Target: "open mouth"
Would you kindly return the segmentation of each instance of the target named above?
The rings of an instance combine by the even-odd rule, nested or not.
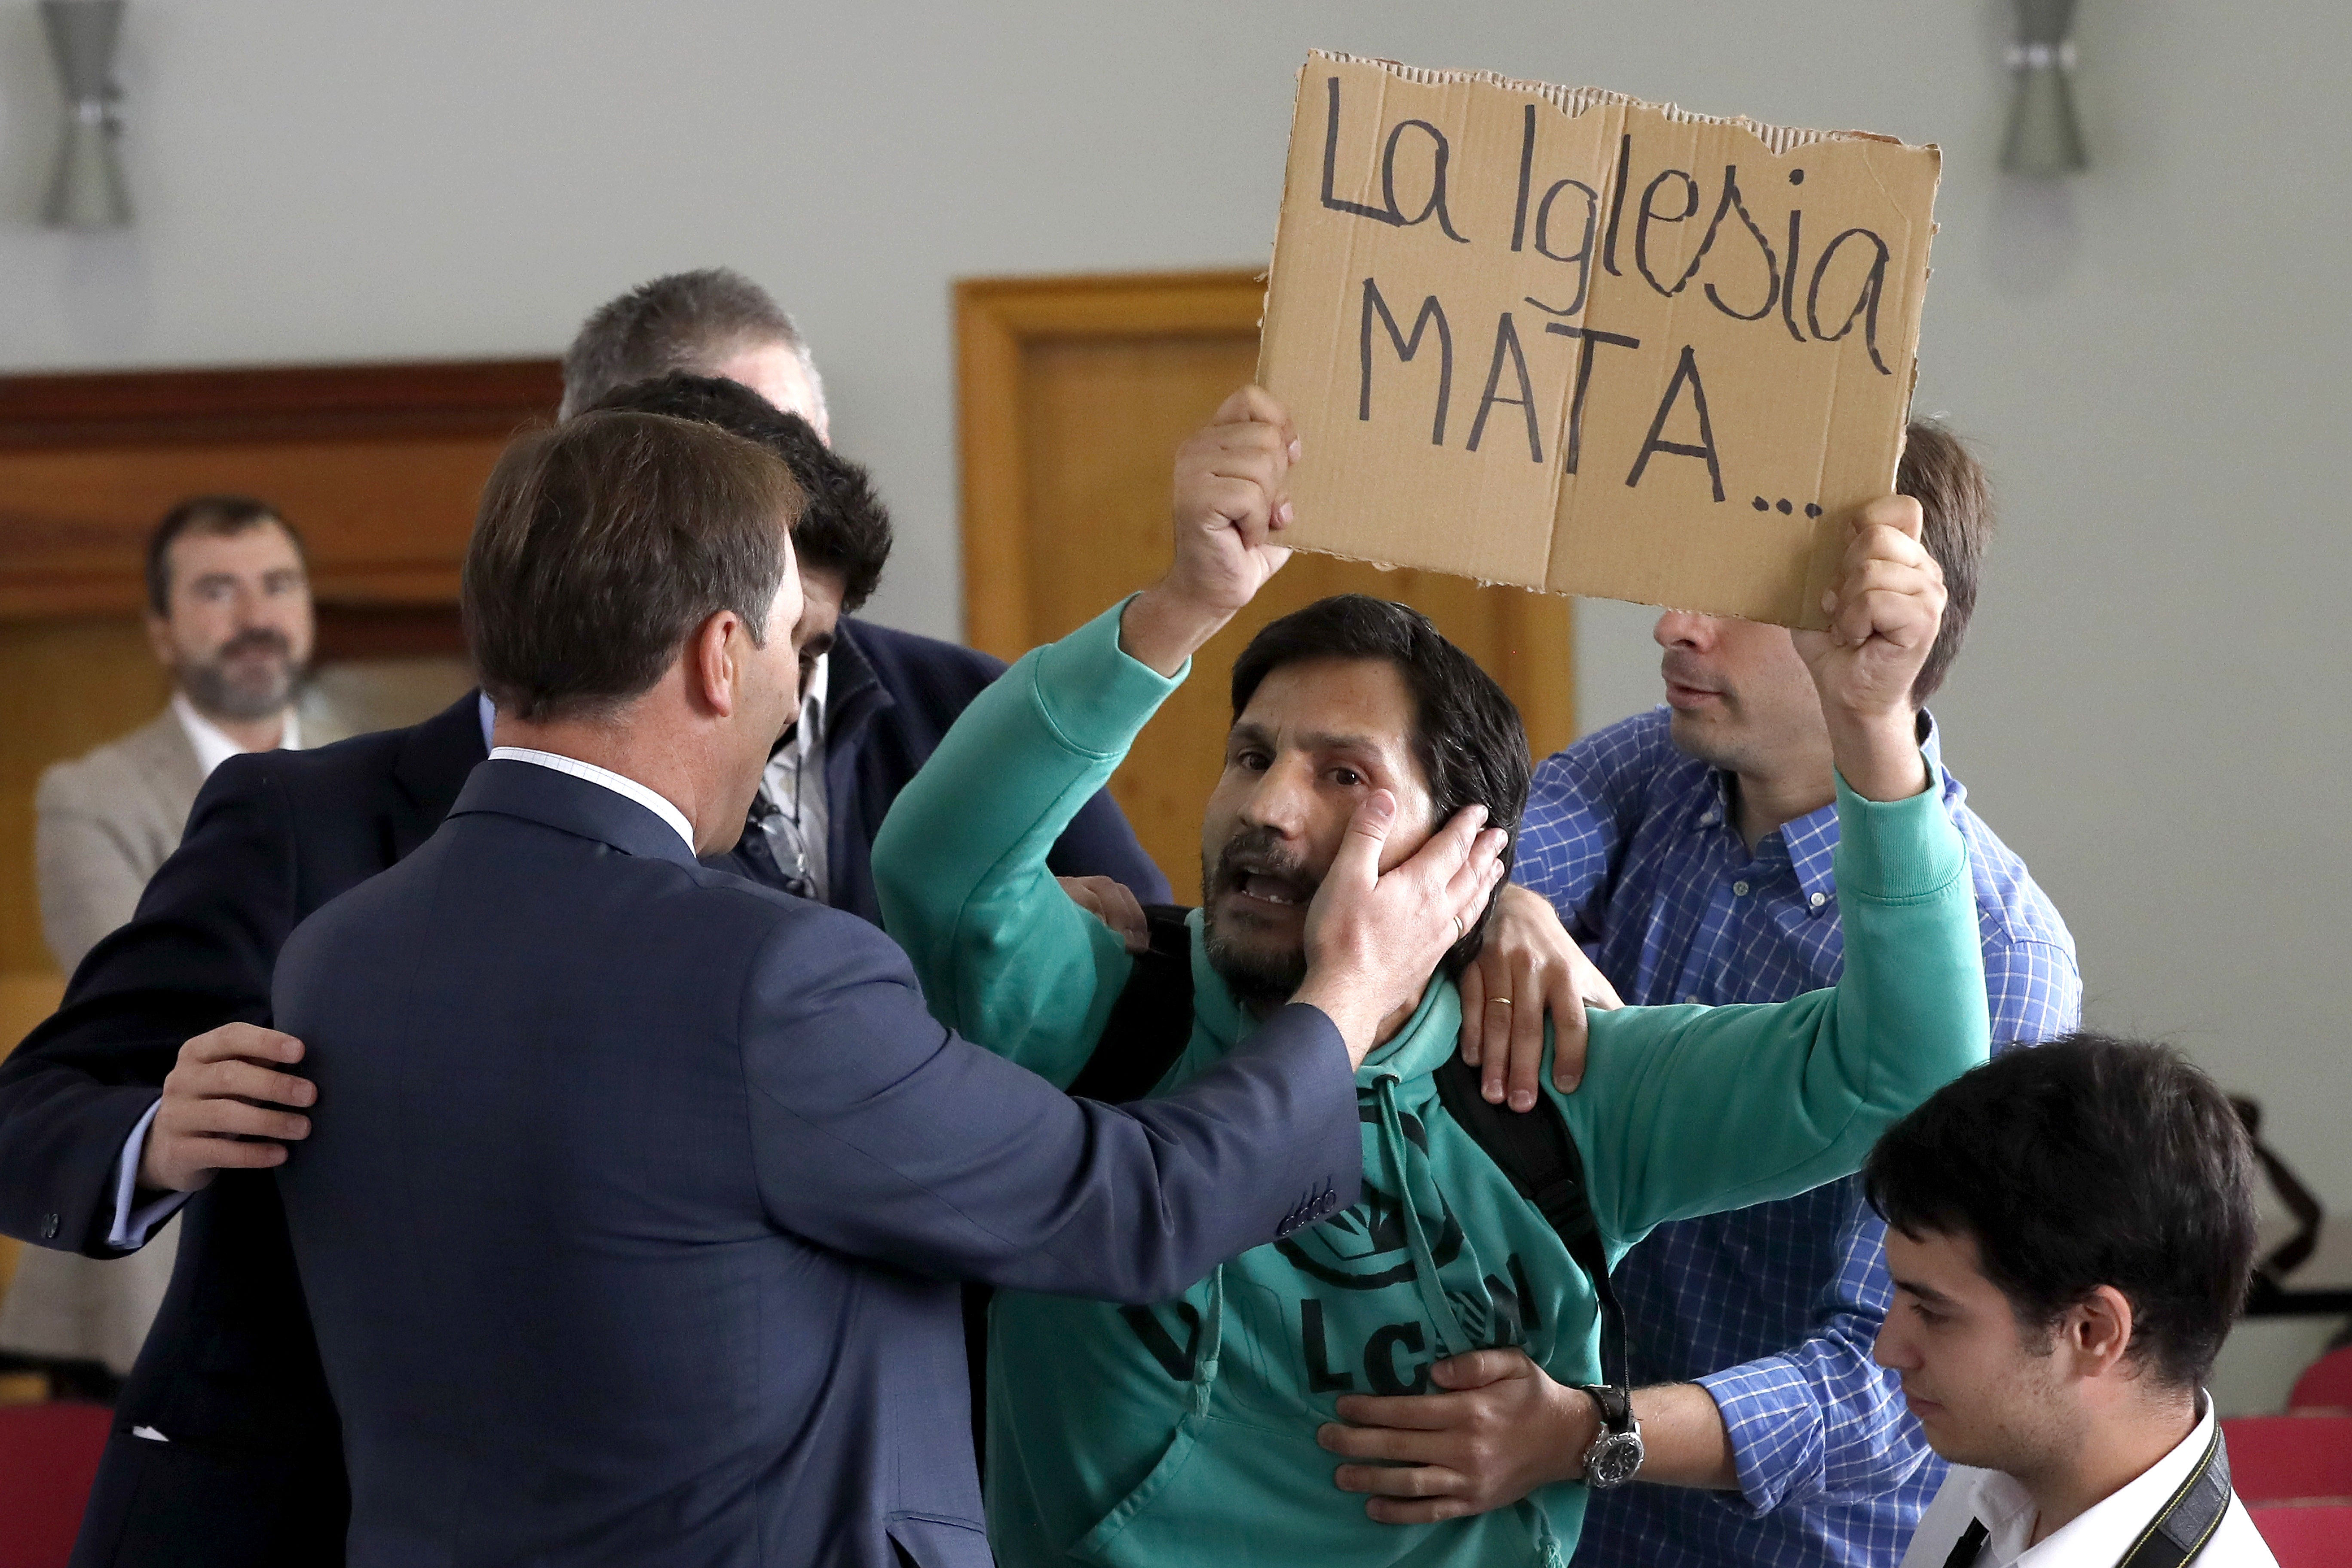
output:
[[[1262,873],[1244,873],[1237,877],[1233,885],[1235,891],[1247,898],[1280,907],[1304,907],[1311,901],[1312,891],[1295,879],[1276,875]]]

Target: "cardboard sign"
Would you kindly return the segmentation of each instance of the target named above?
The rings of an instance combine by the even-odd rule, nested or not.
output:
[[[1292,476],[1293,543],[1330,553],[1554,592],[1598,595],[1816,627],[1853,507],[1891,490],[1912,389],[1940,153],[1863,133],[1808,132],[1691,114],[1616,95],[1314,53],[1301,75],[1258,376],[1298,420],[1305,457]]]

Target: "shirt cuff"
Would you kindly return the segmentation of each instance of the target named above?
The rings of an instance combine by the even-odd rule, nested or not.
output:
[[[1836,779],[1839,837],[1833,855],[1833,876],[1841,898],[1861,897],[1896,902],[1933,896],[1968,870],[1967,850],[1937,790],[1933,785],[1898,802],[1873,802],[1852,792],[1842,775]]]
[[[1717,1403],[1732,1452],[1740,1500],[1750,1516],[1760,1516],[1780,1507],[1802,1471],[1819,1470],[1824,1459],[1817,1414],[1810,1408],[1801,1414],[1790,1409],[1794,1395],[1811,1405],[1810,1393],[1787,1367],[1769,1362],[1733,1367],[1696,1380]]]
[[[1036,698],[1049,723],[1064,742],[1083,754],[1097,757],[1123,754],[1164,700],[1181,684],[1192,669],[1189,658],[1173,678],[1164,677],[1119,647],[1120,624],[1128,601],[1124,599],[1088,624],[1037,652],[1033,680]]]
[[[154,1231],[194,1194],[185,1192],[167,1194],[134,1209],[138,1174],[147,1134],[160,1110],[160,1097],[131,1131],[118,1163],[112,1221],[107,1239],[110,1247],[122,1253],[142,1248]]]

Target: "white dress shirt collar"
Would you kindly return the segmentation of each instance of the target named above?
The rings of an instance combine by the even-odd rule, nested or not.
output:
[[[221,763],[230,757],[246,753],[247,749],[203,715],[183,691],[174,690],[170,706],[195,753],[201,773],[207,778]],[[276,749],[302,750],[299,721],[294,705],[289,703],[282,713],[280,739]]]
[[[2218,1418],[2210,1396],[2201,1396],[2205,1412],[2189,1436],[2138,1477],[2035,1544],[2029,1544],[2039,1511],[2024,1488],[2005,1473],[1956,1467],[1922,1523],[1904,1564],[1938,1568],[1971,1520],[1982,1521],[1988,1535],[1972,1568],[2111,1568],[2128,1552],[2191,1473],[2212,1436]],[[2232,1496],[2224,1517],[2195,1568],[2275,1568],[2241,1501]]]
[[[692,854],[695,849],[692,826],[674,804],[656,792],[626,776],[568,756],[526,748],[499,745],[490,751],[490,759],[520,762],[546,767],[607,788],[648,809],[677,832]]]

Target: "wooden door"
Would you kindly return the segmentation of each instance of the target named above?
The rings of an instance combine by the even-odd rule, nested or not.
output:
[[[1007,659],[1068,632],[1166,570],[1171,552],[1170,496],[1174,448],[1255,372],[1264,279],[1249,272],[968,280],[957,286],[963,476],[963,539],[967,636],[973,645]],[[1199,816],[1219,769],[1231,715],[1226,675],[1247,638],[1268,621],[1328,595],[1360,591],[1413,605],[1495,676],[1518,704],[1538,757],[1574,738],[1570,601],[1447,576],[1299,554],[1196,659],[1194,676],[1146,730],[1110,787],[1183,901],[1198,900]]]

